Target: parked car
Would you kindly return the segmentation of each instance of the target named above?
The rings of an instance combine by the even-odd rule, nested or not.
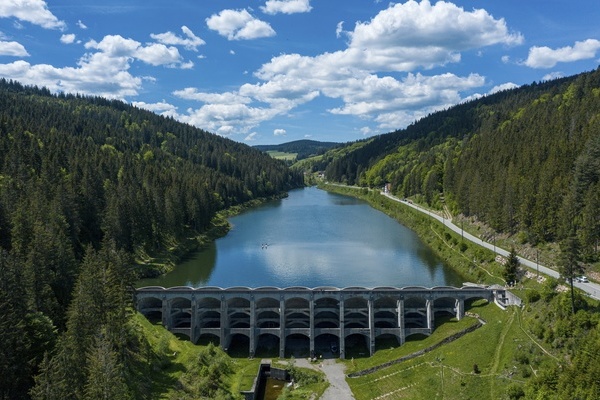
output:
[[[580,277],[576,277],[576,281],[582,283],[588,283],[589,281],[587,277],[585,276],[578,276]]]

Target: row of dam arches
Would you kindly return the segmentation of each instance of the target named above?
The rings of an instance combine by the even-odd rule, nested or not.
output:
[[[489,301],[494,298],[495,291],[481,288],[431,288],[408,288],[383,290],[356,288],[352,290],[332,288],[319,289],[297,288],[263,290],[245,288],[213,289],[172,288],[168,289],[154,287],[139,289],[136,293],[136,308],[151,321],[160,322],[172,332],[187,337],[194,343],[212,342],[235,354],[254,356],[312,356],[327,354],[344,358],[351,356],[372,355],[376,348],[402,345],[411,335],[430,335],[438,324],[452,318],[461,319],[472,301],[479,299]]]

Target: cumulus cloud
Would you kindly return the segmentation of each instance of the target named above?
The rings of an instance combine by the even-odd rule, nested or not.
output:
[[[161,65],[169,67],[174,66],[185,67],[176,48],[157,43],[144,45],[137,41],[116,35],[105,36],[99,43],[93,40],[86,43],[85,48],[90,51],[84,55],[77,61],[77,67],[70,67],[58,68],[51,65],[41,64],[33,65],[22,60],[7,64],[0,64],[0,75],[28,84],[48,87],[52,91],[61,91],[71,93],[80,93],[121,99],[138,94],[145,79],[153,79],[134,76],[129,71],[132,63],[138,60],[153,66]]]
[[[29,56],[29,54],[23,45],[17,42],[13,41],[0,41],[0,55],[6,56],[23,57]]]
[[[274,109],[266,107],[253,107],[243,103],[235,104],[218,104],[205,104],[197,109],[189,109],[187,114],[179,116],[179,120],[193,125],[198,126],[226,137],[227,136],[238,133],[246,133],[263,122],[270,120],[278,115],[278,111]]]
[[[600,49],[600,41],[595,39],[588,39],[581,42],[575,42],[574,46],[567,46],[556,49],[552,49],[546,46],[540,47],[535,46],[530,48],[528,57],[523,64],[532,68],[551,68],[560,62],[572,62],[594,58]]]
[[[137,102],[132,102],[132,105],[139,108],[145,109],[164,116],[177,117],[177,107],[167,102],[163,101],[155,103]]]
[[[84,30],[88,28],[81,20],[78,20],[77,25],[79,28]]]
[[[62,30],[66,28],[66,23],[60,20],[49,10],[45,1],[41,0],[4,0],[0,2],[0,18],[9,18],[13,17],[19,20],[35,24],[47,29],[58,29]]]
[[[186,37],[185,38],[178,36],[174,33],[169,31],[164,33],[156,34],[149,35],[163,45],[171,45],[182,46],[188,50],[197,51],[198,46],[204,45],[206,42],[197,36],[186,26],[182,26],[181,28],[183,32]]]
[[[288,14],[309,12],[313,9],[310,5],[310,0],[267,0],[265,6],[260,7],[264,13],[273,15],[280,13]]]
[[[509,32],[504,19],[494,19],[487,11],[480,9],[468,12],[454,4],[441,1],[432,6],[428,0],[424,0],[419,3],[413,1],[392,5],[387,9],[382,11],[369,22],[357,23],[354,30],[350,35],[351,41],[348,49],[342,56],[357,61],[361,60],[365,68],[371,70],[409,71],[420,67],[429,68],[460,60],[460,52],[497,44],[514,45],[523,43],[522,34]]]
[[[186,100],[192,100],[206,103],[219,104],[227,104],[238,103],[247,104],[253,101],[249,98],[236,93],[231,92],[219,93],[210,93],[200,92],[194,88],[186,88],[182,90],[174,91],[173,95]]]
[[[337,24],[336,35],[347,34],[349,39],[347,49],[313,56],[294,54],[281,54],[262,65],[254,74],[261,82],[241,85],[238,90],[229,92],[226,97],[234,102],[211,103],[209,98],[216,95],[187,89],[187,95],[194,93],[195,100],[206,103],[197,110],[190,110],[186,120],[225,134],[247,133],[261,122],[273,117],[287,114],[293,109],[320,96],[339,100],[341,105],[328,110],[331,114],[355,116],[376,122],[378,130],[395,129],[408,125],[434,111],[448,107],[465,99],[460,94],[485,85],[485,78],[478,74],[459,76],[449,73],[429,76],[413,70],[425,70],[460,60],[462,52],[495,45],[517,45],[523,42],[522,34],[510,32],[503,19],[496,19],[485,10],[467,11],[451,3],[440,1],[434,5],[425,0],[418,3],[412,0],[402,4],[391,4],[368,21],[356,23],[353,31],[344,31],[342,22]],[[211,20],[212,28],[233,40],[243,22],[252,17],[245,11],[225,10]],[[402,79],[384,74],[388,72],[405,74]]]
[[[61,91],[72,93],[92,94],[109,98],[121,98],[136,95],[141,87],[142,79],[131,75],[127,70],[128,65],[126,60],[111,58],[102,53],[97,53],[80,59],[78,68],[70,67],[58,68],[51,65],[43,64],[32,65],[22,60],[7,64],[0,64],[0,75],[20,81],[24,84],[44,86],[53,91]]]
[[[71,44],[75,42],[76,35],[74,34],[63,34],[60,39],[61,42],[67,44]]]
[[[273,132],[274,136],[286,136],[287,133],[285,129],[275,129]]]
[[[182,58],[178,50],[174,46],[168,47],[163,44],[156,43],[152,43],[145,46],[139,42],[132,39],[128,39],[118,35],[106,35],[101,42],[91,41],[85,44],[85,47],[89,49],[97,49],[109,57],[118,58],[130,58],[137,59],[154,66],[164,65],[171,66],[182,65]]]
[[[457,103],[461,100],[460,92],[469,89],[481,86],[485,83],[485,79],[480,75],[472,74],[466,77],[459,77],[453,74],[447,73],[442,75],[430,76],[409,74],[405,79],[399,81],[391,77],[385,77],[381,78],[371,74],[361,79],[347,80],[349,87],[345,90],[338,92],[336,97],[342,97],[345,106],[328,110],[334,114],[340,114],[364,116],[393,112],[397,110],[416,111],[425,109],[432,111],[436,109],[444,108]],[[332,97],[337,93],[331,93]]]
[[[209,29],[216,31],[221,35],[228,38],[228,40],[247,40],[275,36],[275,32],[269,24],[252,16],[247,10],[233,10],[227,9],[206,19],[206,22]]]
[[[492,94],[503,91],[507,90],[511,90],[520,86],[516,84],[511,82],[510,82],[505,83],[494,87],[488,92],[488,94]]]

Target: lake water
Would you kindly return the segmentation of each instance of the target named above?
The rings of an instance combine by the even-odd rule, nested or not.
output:
[[[446,285],[459,286],[463,283],[459,276],[446,266],[412,231],[360,200],[324,191],[313,187],[290,191],[288,198],[271,202],[231,218],[232,229],[226,236],[217,240],[206,249],[195,254],[169,274],[155,279],[148,279],[138,282],[138,286],[217,286],[224,287],[241,286],[250,287],[271,286],[278,287],[301,286],[309,287],[330,286],[336,287],[419,286],[429,287]]]

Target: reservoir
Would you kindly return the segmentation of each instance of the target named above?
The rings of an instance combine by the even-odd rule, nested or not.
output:
[[[220,238],[205,249],[193,255],[167,275],[138,282],[138,286],[189,286],[193,287],[210,286],[228,287],[239,286],[252,287],[271,286],[278,287],[303,286],[311,288],[322,286],[344,287],[355,286],[367,287],[388,286],[461,286],[462,279],[443,263],[412,231],[360,200],[311,187],[290,191],[288,198],[270,202],[231,218],[232,230],[224,237]]]

